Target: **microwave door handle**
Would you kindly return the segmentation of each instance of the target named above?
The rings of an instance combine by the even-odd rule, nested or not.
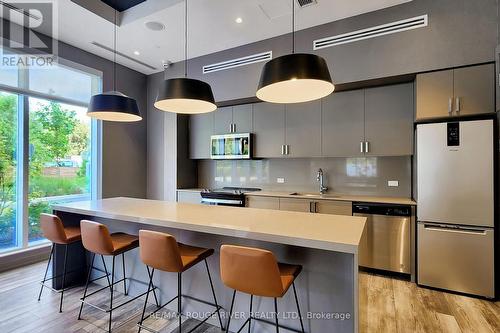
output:
[[[243,140],[244,139],[240,138],[239,143],[239,155],[242,155],[243,153]]]

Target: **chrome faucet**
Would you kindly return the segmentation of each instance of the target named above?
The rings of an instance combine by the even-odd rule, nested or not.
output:
[[[319,191],[322,196],[326,191],[328,191],[328,187],[326,186],[324,186],[324,177],[323,170],[320,168],[317,173],[317,180],[319,183]]]

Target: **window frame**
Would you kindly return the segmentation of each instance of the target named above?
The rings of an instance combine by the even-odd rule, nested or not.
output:
[[[29,90],[29,69],[23,68],[18,68],[18,87],[0,84],[0,91],[18,95],[17,116],[17,153],[16,157],[17,161],[16,172],[16,203],[17,209],[16,224],[22,228],[16,228],[16,240],[17,245],[11,249],[0,251],[0,256],[7,255],[10,253],[22,251],[42,245],[49,241],[38,241],[29,243],[29,216],[28,211],[29,201],[28,197],[29,189],[29,98],[31,97],[43,99],[60,103],[73,105],[87,108],[89,104],[73,99],[38,92]],[[91,177],[90,192],[92,200],[102,199],[102,121],[91,119]],[[92,94],[102,93],[103,72],[65,59],[59,58],[57,64],[83,73],[93,75],[92,86]]]

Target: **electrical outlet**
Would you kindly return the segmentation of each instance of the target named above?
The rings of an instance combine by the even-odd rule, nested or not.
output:
[[[285,178],[277,178],[277,183],[281,183],[281,184],[285,183]]]
[[[399,185],[399,181],[395,180],[389,180],[388,182],[388,186],[391,187],[398,187]]]

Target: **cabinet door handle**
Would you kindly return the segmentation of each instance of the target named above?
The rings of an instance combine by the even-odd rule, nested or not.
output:
[[[364,142],[360,142],[360,152],[363,153],[364,153]]]
[[[455,112],[459,113],[460,112],[461,104],[460,97],[456,97],[455,106]]]
[[[285,145],[285,155],[289,155],[289,145]]]
[[[452,107],[453,101],[451,97],[450,97],[448,101],[448,113],[451,114],[452,112]]]
[[[314,212],[313,207],[314,202],[312,201],[311,200],[309,204],[310,212],[311,213],[313,213]]]
[[[367,140],[365,143],[365,153],[369,153],[370,149],[369,150],[370,146],[369,148],[369,143]]]
[[[315,202],[314,203],[314,213],[318,213],[317,204],[319,203]]]
[[[281,147],[281,155],[284,155],[285,153],[285,149],[283,144]]]

